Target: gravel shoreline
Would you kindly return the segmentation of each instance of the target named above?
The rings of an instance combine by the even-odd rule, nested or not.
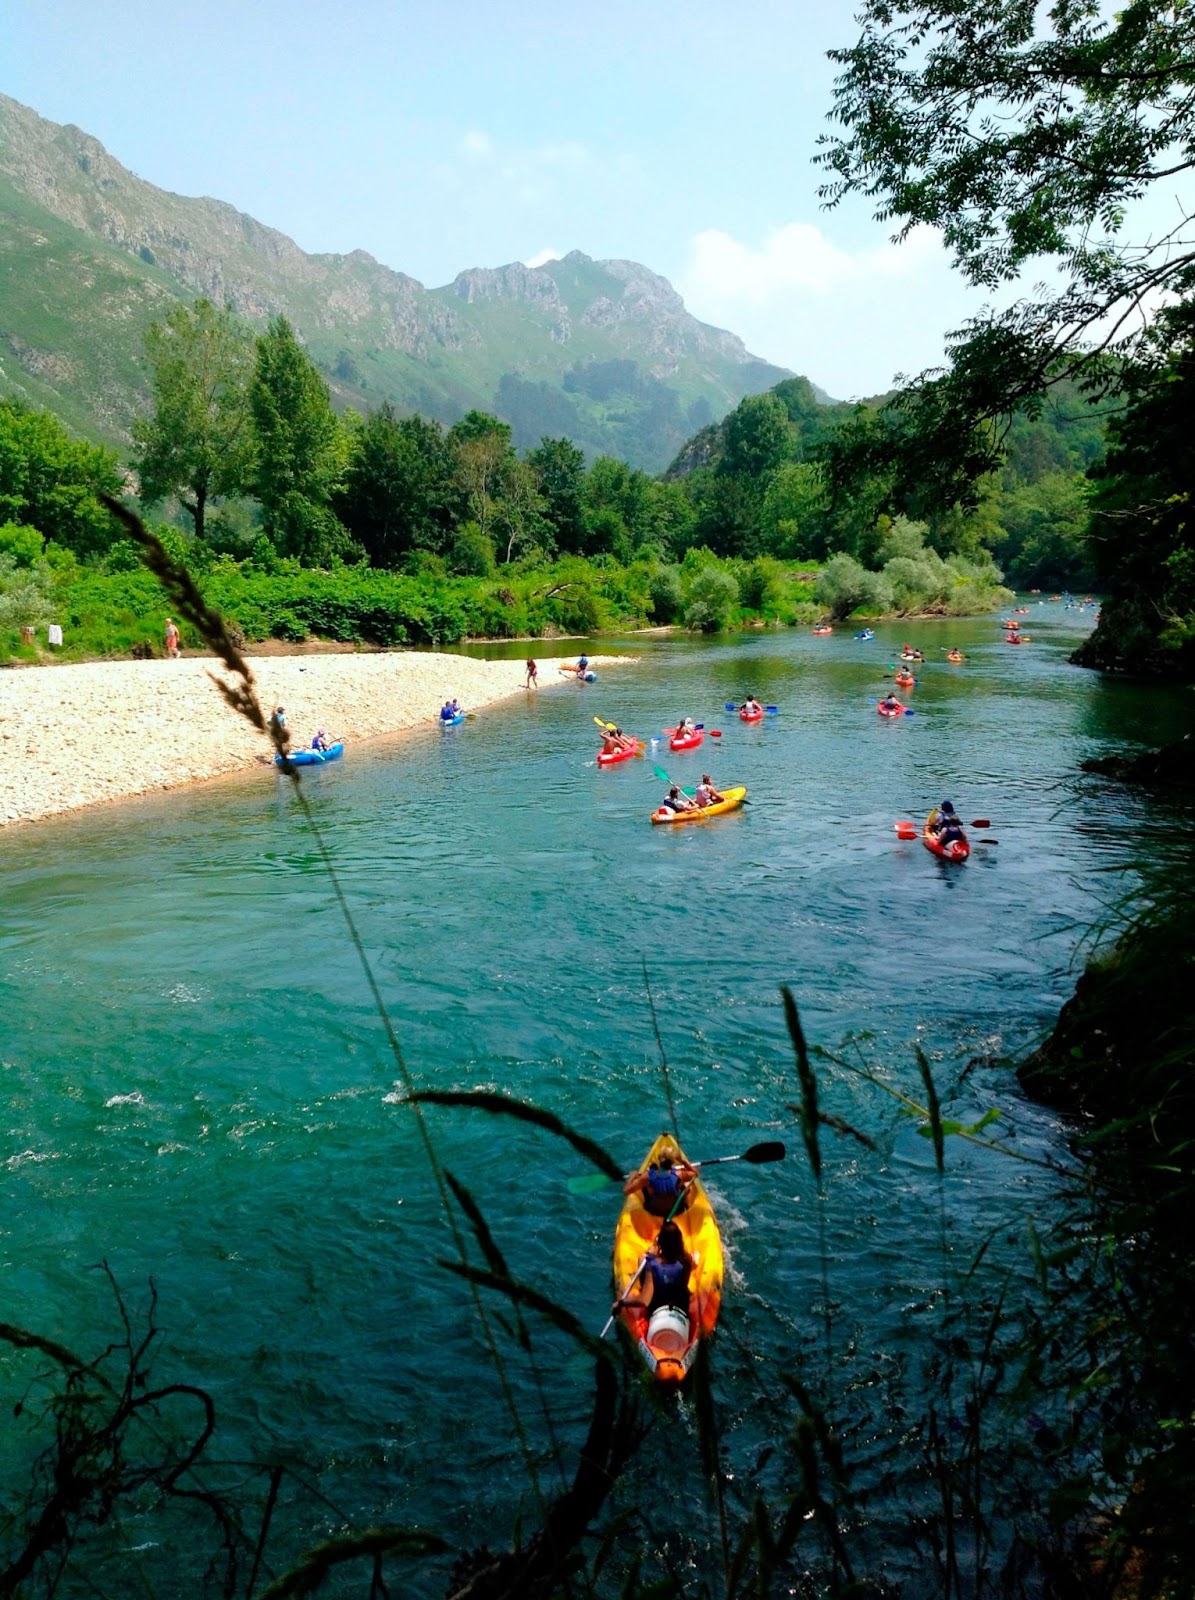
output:
[[[266,738],[228,708],[208,675],[220,666],[214,657],[188,657],[177,660],[102,662],[0,671],[0,828],[253,768],[272,759]],[[444,701],[454,696],[470,712],[525,691],[523,661],[490,661],[438,653],[381,653],[249,657],[265,712],[282,703],[296,746],[307,745],[319,725],[349,744],[431,723]],[[557,670],[560,658],[540,659],[541,690],[572,682]],[[635,662],[636,657],[594,657],[595,668]]]

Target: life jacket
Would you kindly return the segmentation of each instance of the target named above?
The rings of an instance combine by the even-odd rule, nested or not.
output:
[[[689,1301],[688,1284],[690,1269],[688,1263],[682,1259],[671,1263],[653,1255],[648,1261],[648,1271],[652,1279],[653,1289],[651,1304],[654,1310],[662,1305],[672,1305],[687,1310]]]
[[[666,1214],[681,1192],[680,1177],[674,1168],[663,1168],[652,1165],[648,1167],[645,1195],[645,1203],[650,1211]]]

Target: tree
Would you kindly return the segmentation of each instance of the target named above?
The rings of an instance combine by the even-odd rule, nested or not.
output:
[[[125,487],[113,452],[73,438],[51,413],[31,410],[15,400],[4,399],[0,401],[0,522],[16,522],[36,529],[45,538],[83,558],[101,555],[119,538],[111,517],[98,500],[99,493],[119,495]]]
[[[981,314],[952,337],[949,368],[906,387],[889,413],[881,457],[898,464],[908,483],[932,486],[942,507],[968,495],[975,479],[999,463],[1002,437],[1017,406],[1037,407],[1043,389],[1074,377],[1116,393],[1124,366],[1148,341],[1148,308],[1163,291],[1188,297],[1195,288],[1195,247],[1185,232],[1192,206],[1175,199],[1171,227],[1126,237],[1132,202],[1161,182],[1168,196],[1195,163],[1195,12],[1185,3],[1168,9],[1140,0],[1114,13],[1090,0],[1063,0],[1051,8],[980,0],[864,0],[861,37],[853,48],[830,53],[844,70],[836,82],[834,114],[847,131],[824,139],[819,159],[831,176],[820,192],[831,207],[854,191],[877,201],[877,216],[898,222],[898,239],[920,224],[938,228],[968,282],[993,290],[1046,259],[1061,267],[1062,286]]]
[[[516,459],[511,444],[511,428],[485,412],[471,411],[450,428],[449,438],[456,447],[458,463],[458,480],[467,499],[470,512],[483,534],[488,535],[496,501],[502,494],[505,473]]]
[[[552,526],[556,543],[561,550],[570,553],[578,553],[582,549],[584,536],[582,520],[582,490],[585,474],[585,454],[568,439],[543,437],[539,446],[527,453],[525,459],[538,476],[540,489],[545,503],[545,516]]]
[[[155,412],[149,419],[137,419],[133,426],[142,499],[151,504],[175,494],[192,519],[196,538],[204,537],[208,502],[216,496],[241,493],[248,483],[253,459],[253,440],[248,391],[255,364],[252,332],[227,308],[218,312],[209,300],[199,299],[193,307],[177,306],[149,329],[145,345]]]
[[[388,402],[366,419],[353,436],[343,489],[335,498],[335,510],[375,566],[395,567],[410,550],[442,551],[449,539],[461,498],[456,479],[457,457],[438,423],[415,416],[399,420]]]
[[[768,393],[745,397],[723,423],[723,452],[716,469],[721,474],[742,474],[758,480],[766,477],[791,455],[792,438],[787,409],[778,396]]]
[[[331,406],[329,387],[301,347],[286,317],[275,317],[257,343],[257,357],[250,398],[257,448],[253,487],[262,505],[266,532],[280,552],[312,564],[350,552],[349,535],[330,509],[331,496],[338,490],[346,462],[346,439]]]

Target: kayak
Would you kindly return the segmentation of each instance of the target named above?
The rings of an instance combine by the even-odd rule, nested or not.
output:
[[[674,752],[679,752],[697,748],[703,742],[704,732],[700,729],[696,729],[692,734],[681,736],[674,734],[669,738],[669,749]]]
[[[964,862],[970,855],[970,846],[965,837],[943,845],[931,831],[931,827],[938,815],[937,807],[928,816],[922,832],[922,843],[934,854],[947,862]]]
[[[1033,641],[1030,636],[1019,634],[1008,634],[1005,639],[1005,644],[1015,645],[1026,644]]]
[[[814,627],[811,631],[814,636],[828,636],[832,634],[832,627],[826,626],[824,627]]]
[[[709,806],[690,811],[675,811],[665,806],[658,807],[651,815],[651,822],[655,825],[694,822],[703,820],[735,810],[742,806],[747,796],[747,788],[743,785],[722,790],[723,799]]]
[[[963,662],[964,658],[961,653],[948,653],[946,660],[952,663],[959,664]]]
[[[561,666],[557,669],[562,673],[574,675],[575,681],[591,683],[596,681],[596,674],[592,669],[588,669],[583,673],[579,672],[576,666]]]
[[[871,641],[874,637],[874,631],[869,629],[856,634],[854,639],[864,642]]]
[[[914,687],[916,679],[911,675],[896,674],[893,680],[897,686],[904,688],[910,688]]]
[[[440,725],[445,728],[455,726],[465,721],[466,713],[462,710],[449,717],[444,717],[441,712],[439,719]]]
[[[764,715],[762,708],[757,712],[752,713],[740,708],[738,714],[740,719],[746,723],[755,723],[761,721]]]
[[[722,1240],[709,1197],[699,1176],[687,1186],[684,1205],[675,1217],[686,1251],[693,1260],[688,1311],[666,1306],[653,1311],[627,1307],[618,1313],[647,1366],[662,1387],[675,1390],[685,1381],[693,1364],[699,1339],[713,1336],[721,1304],[724,1267]],[[616,1225],[613,1256],[613,1282],[618,1297],[638,1298],[643,1285],[635,1283],[664,1219],[648,1211],[639,1192],[626,1197]],[[663,1133],[652,1145],[642,1165],[657,1164],[666,1153],[677,1163],[686,1160],[675,1138]]]
[[[287,760],[291,766],[310,766],[326,764],[338,759],[343,755],[344,747],[343,742],[337,742],[324,752],[310,748],[298,750],[290,754]],[[281,767],[285,764],[282,755],[274,755],[275,766]]]
[[[612,752],[599,751],[596,758],[598,766],[609,766],[632,758],[640,754],[642,749],[641,745],[638,741],[630,747]]]
[[[901,654],[900,661],[912,664],[920,664],[924,662],[924,656],[916,653]]]
[[[885,717],[896,717],[902,714],[905,710],[904,706],[899,703],[891,707],[887,706],[882,702],[877,702],[877,711],[880,716]]]

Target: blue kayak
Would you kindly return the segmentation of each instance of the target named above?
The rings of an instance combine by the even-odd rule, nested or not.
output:
[[[326,764],[338,759],[343,755],[344,747],[343,742],[338,742],[325,751],[308,748],[292,752],[287,759],[290,765],[299,766],[309,766]],[[280,767],[284,765],[283,756],[275,755],[275,765]]]
[[[448,727],[455,726],[465,721],[466,713],[462,710],[450,717],[446,717],[441,713],[438,720],[439,720],[441,727]]]
[[[874,638],[874,634],[873,630],[868,629],[858,633],[854,636],[856,640],[864,642],[870,641]]]

